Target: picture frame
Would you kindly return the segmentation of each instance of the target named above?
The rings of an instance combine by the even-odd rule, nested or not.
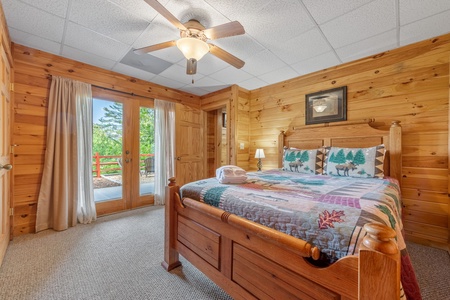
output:
[[[305,125],[313,124],[334,122],[341,121],[345,121],[347,118],[347,86],[340,87],[308,94],[305,97]]]

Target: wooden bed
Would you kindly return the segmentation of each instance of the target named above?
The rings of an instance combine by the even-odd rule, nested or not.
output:
[[[235,299],[398,299],[400,294],[400,255],[396,244],[393,240],[395,233],[391,228],[378,224],[366,224],[365,228],[369,233],[364,239],[358,256],[349,256],[342,258],[328,267],[318,268],[307,261],[305,257],[318,258],[319,250],[303,240],[287,235],[195,200],[187,198],[180,199],[179,188],[172,177],[166,191],[164,260],[161,265],[169,271],[181,265],[179,258],[180,254],[190,262]],[[389,130],[385,131],[374,129],[368,124],[362,124],[331,126],[306,126],[280,135],[279,144],[280,165],[284,146],[311,149],[323,146],[354,147],[369,147],[384,143],[386,147],[385,174],[400,181],[401,171],[401,128],[398,122],[393,122]]]

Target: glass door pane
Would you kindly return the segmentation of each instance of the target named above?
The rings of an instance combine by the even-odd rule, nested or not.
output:
[[[139,188],[140,196],[147,195],[153,195],[154,193],[155,160],[154,153],[155,146],[154,131],[154,109],[149,107],[140,107],[140,115],[139,136],[140,144],[139,148],[140,176],[140,186]]]
[[[123,198],[123,163],[122,159],[123,139],[123,103],[104,100],[94,99],[93,104],[93,171],[94,199],[96,203],[114,200],[119,200]],[[117,203],[118,207],[122,206],[122,203]]]

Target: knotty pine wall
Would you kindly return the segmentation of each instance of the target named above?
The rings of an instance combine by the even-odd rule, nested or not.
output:
[[[442,36],[363,59],[258,89],[250,91],[250,154],[255,153],[256,148],[264,148],[266,155],[262,165],[264,169],[277,167],[277,139],[280,131],[286,131],[293,127],[300,127],[305,125],[305,94],[347,85],[347,118],[349,122],[375,119],[375,128],[388,129],[392,120],[400,120],[403,131],[403,162],[401,186],[402,192],[404,225],[408,239],[434,246],[446,248],[449,242],[449,172],[448,167],[449,141],[449,78],[450,34]],[[250,155],[250,166],[255,166],[256,160]]]
[[[249,100],[250,92],[236,85],[209,94],[201,97],[201,110],[209,111],[221,108],[225,108],[227,115],[227,122],[226,133],[229,138],[228,139],[227,149],[228,157],[221,157],[225,164],[231,164],[239,166],[247,170],[249,169],[249,148],[250,144],[249,135],[249,129],[250,123],[249,112],[250,104]],[[244,144],[244,149],[240,149],[240,144]]]
[[[14,149],[13,189],[14,225],[13,232],[15,236],[35,231],[35,226],[37,202],[43,166],[46,143],[46,131],[49,89],[50,85],[51,75],[56,75],[74,79],[110,89],[164,100],[173,101],[195,107],[199,107],[200,103],[199,97],[130,77],[98,68],[20,45],[13,45],[13,56],[15,69],[14,96],[14,121],[12,125],[12,143],[17,145]]]

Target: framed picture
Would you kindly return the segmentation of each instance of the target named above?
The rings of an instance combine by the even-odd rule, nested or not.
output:
[[[347,107],[347,86],[336,88],[305,95],[305,107],[306,111],[305,118],[305,125],[313,124],[343,121],[347,119],[346,113]]]

